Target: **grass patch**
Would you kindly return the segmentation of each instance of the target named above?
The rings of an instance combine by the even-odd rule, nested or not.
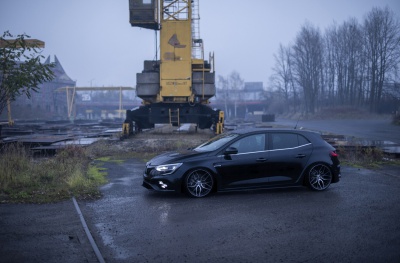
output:
[[[109,162],[118,163],[116,164],[121,164],[125,161],[121,159],[113,159],[112,157],[108,156],[107,156],[105,157],[96,158],[95,160],[102,163]]]
[[[91,160],[83,148],[75,146],[70,146],[60,151],[56,156],[49,158],[33,158],[29,151],[21,145],[8,145],[1,149],[0,168],[0,202],[9,202],[42,203],[54,202],[70,198],[73,195],[80,199],[89,199],[96,198],[101,195],[97,187],[106,182],[106,173],[95,165],[91,164]]]
[[[380,148],[372,147],[367,147],[358,146],[350,148],[339,147],[337,150],[339,154],[339,158],[342,164],[353,167],[359,168],[363,168],[376,169],[381,167],[381,166],[390,164],[393,165],[400,165],[400,161],[393,159],[389,158]]]
[[[97,161],[103,162],[107,162],[111,160],[111,157],[99,157],[101,158],[96,158]]]
[[[101,166],[108,161],[119,164],[123,163],[126,158],[137,158],[146,162],[160,153],[167,151],[180,150],[195,146],[209,139],[210,134],[141,134],[123,141],[115,140],[101,140],[85,148],[77,146],[70,146],[58,152],[55,156],[46,158],[33,158],[30,151],[21,145],[13,144],[7,145],[0,149],[0,202],[46,203],[69,199],[72,195],[79,199],[91,199],[100,197],[99,186],[106,183],[107,171]]]

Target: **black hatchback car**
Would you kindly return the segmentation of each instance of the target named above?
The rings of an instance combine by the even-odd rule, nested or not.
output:
[[[169,191],[184,192],[194,197],[204,197],[215,191],[227,191],[296,186],[306,185],[313,190],[320,191],[327,189],[331,184],[340,181],[340,164],[335,148],[329,144],[316,132],[301,130],[277,129],[247,129],[233,131],[219,135],[193,149],[180,152],[171,152],[162,154],[152,159],[146,163],[146,168],[143,177],[143,187],[160,191]]]

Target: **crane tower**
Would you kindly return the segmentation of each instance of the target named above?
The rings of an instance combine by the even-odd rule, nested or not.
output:
[[[139,108],[132,110],[127,110],[125,124],[135,122],[135,128],[138,132],[143,129],[153,128],[156,123],[169,123],[177,127],[182,123],[195,123],[199,129],[205,129],[214,126],[216,133],[222,133],[223,111],[212,109],[209,105],[209,99],[215,95],[215,84],[214,57],[210,53],[208,61],[204,59],[204,53],[203,42],[199,35],[199,0],[129,0],[130,24],[134,27],[144,28],[157,31],[160,39],[160,52],[156,60],[145,60],[143,71],[136,76],[136,93],[142,100],[142,104]]]

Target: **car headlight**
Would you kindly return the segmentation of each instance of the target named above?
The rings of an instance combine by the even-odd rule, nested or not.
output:
[[[174,173],[182,164],[183,163],[177,163],[173,164],[168,164],[156,166],[154,170],[153,169],[154,173],[153,175],[166,175]]]

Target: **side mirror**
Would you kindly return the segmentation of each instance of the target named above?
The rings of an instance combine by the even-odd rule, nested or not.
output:
[[[234,147],[229,147],[224,151],[224,155],[238,154],[236,153],[238,153],[238,149]]]

